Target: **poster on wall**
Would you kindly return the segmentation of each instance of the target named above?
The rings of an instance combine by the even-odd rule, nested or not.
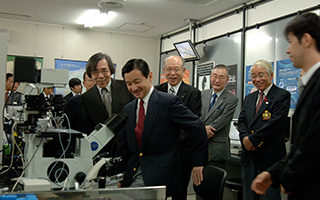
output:
[[[252,93],[256,91],[257,89],[253,84],[251,76],[250,68],[251,70],[252,65],[249,65],[245,67],[245,78],[246,76],[245,83],[245,96]],[[273,67],[273,72],[274,70],[274,62],[270,62]],[[274,82],[274,79],[273,80]]]
[[[286,90],[291,93],[291,98],[290,107],[291,109],[295,109],[299,98],[300,82],[300,73],[301,69],[298,69],[294,68],[292,63],[289,58],[284,60],[281,60],[277,61],[276,84],[277,86]]]
[[[85,72],[87,61],[66,60],[62,59],[55,59],[55,68],[58,69],[62,69],[69,70],[69,80],[72,78],[79,78],[81,81],[82,83],[83,79],[83,73]],[[63,96],[69,93],[70,91],[68,84],[67,82],[67,86],[64,88],[56,88],[55,94],[62,94]],[[83,90],[84,92],[84,89]]]
[[[215,64],[213,63],[215,62],[206,62],[208,63],[203,63],[196,66],[196,80],[195,82],[197,83],[196,88],[197,88],[201,91],[203,90],[210,89],[211,88],[210,79],[210,74]]]
[[[235,95],[237,95],[237,64],[233,65],[226,66],[229,68],[229,80],[226,86],[226,89],[230,92]]]
[[[186,70],[184,74],[182,79],[186,84],[190,84],[190,70]],[[167,80],[165,76],[165,74],[161,74],[160,77],[160,84],[167,82]]]

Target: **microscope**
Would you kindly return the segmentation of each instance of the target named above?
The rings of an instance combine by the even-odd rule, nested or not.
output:
[[[124,114],[114,114],[105,122],[97,125],[91,134],[87,135],[72,129],[63,127],[63,120],[67,119],[63,112],[65,104],[62,95],[55,95],[52,101],[49,105],[43,103],[39,96],[39,89],[46,87],[64,87],[68,81],[69,77],[69,70],[49,69],[41,69],[41,72],[35,70],[35,61],[31,61],[26,58],[19,58],[15,63],[15,71],[18,70],[14,75],[16,81],[23,82],[27,82],[24,93],[22,96],[22,105],[18,106],[12,105],[7,105],[7,118],[11,119],[14,123],[12,129],[22,133],[22,140],[25,142],[24,149],[21,153],[23,158],[23,170],[21,176],[18,180],[24,187],[25,191],[32,191],[73,188],[78,189],[93,189],[98,188],[97,180],[101,178],[105,179],[106,185],[118,182],[123,178],[123,174],[119,174],[109,177],[98,177],[98,172],[103,166],[107,169],[111,168],[115,162],[121,162],[121,158],[105,158],[100,156],[101,151],[121,128],[126,124],[127,116]],[[23,70],[21,67],[19,72],[19,65],[23,65]]]

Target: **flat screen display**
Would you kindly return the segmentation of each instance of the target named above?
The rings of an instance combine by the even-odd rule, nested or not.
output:
[[[188,41],[177,42],[179,43],[174,43],[174,45],[180,56],[186,61],[190,61],[199,60],[200,58],[199,54],[198,53],[194,47],[190,40],[186,40]]]

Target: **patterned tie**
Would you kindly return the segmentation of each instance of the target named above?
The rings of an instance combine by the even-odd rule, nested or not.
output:
[[[175,90],[172,86],[169,91],[169,94],[171,94],[175,95]]]
[[[210,110],[213,106],[216,100],[217,96],[217,94],[213,94],[213,98],[210,104],[209,110],[210,112]]]
[[[109,118],[112,114],[112,110],[111,103],[107,95],[108,90],[105,88],[103,88],[101,92],[102,92],[102,100],[104,104],[107,111]]]
[[[144,102],[141,98],[140,103],[138,117],[138,121],[136,126],[134,130],[136,138],[136,140],[140,149],[141,146],[141,139],[144,126],[145,114],[145,110],[143,105],[144,103]]]
[[[263,95],[265,94],[261,91],[260,90],[260,95],[258,103],[256,107],[255,114],[257,113],[259,109],[262,104],[263,100]]]

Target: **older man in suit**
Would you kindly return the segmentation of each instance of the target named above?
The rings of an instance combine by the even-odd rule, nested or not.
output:
[[[167,196],[172,196],[179,192],[177,189],[181,183],[181,178],[179,156],[179,147],[180,129],[182,129],[191,135],[194,141],[193,160],[193,177],[195,185],[199,185],[203,179],[203,167],[207,162],[207,143],[205,129],[204,125],[198,117],[191,112],[188,108],[184,106],[179,97],[158,91],[151,85],[152,75],[146,62],[140,59],[131,59],[125,65],[122,70],[122,75],[124,78],[128,89],[137,99],[133,101],[124,107],[123,112],[128,115],[127,123],[118,136],[118,141],[117,156],[119,156],[124,160],[115,166],[115,173],[126,172],[123,183],[119,183],[119,187],[129,187],[154,186],[165,185],[167,188]]]
[[[111,78],[111,75],[115,73],[115,69],[113,63],[111,59],[108,55],[101,53],[97,53],[92,55],[88,61],[86,68],[86,71],[89,77],[92,78],[96,85],[84,93],[81,97],[81,101],[83,108],[86,124],[86,133],[89,134],[94,130],[94,128],[97,124],[105,122],[113,113],[121,113],[123,106],[135,98],[129,93],[124,82],[124,81]]]
[[[320,117],[320,46],[320,17],[314,13],[304,13],[293,19],[286,27],[284,33],[287,39],[290,43],[287,50],[294,67],[303,69],[305,72],[302,77],[301,80],[305,87],[300,97],[294,114],[292,118],[292,142],[290,154],[281,161],[276,163],[272,167],[258,175],[252,184],[252,189],[259,194],[265,194],[272,184],[275,186],[281,184],[281,189],[284,194],[289,194],[288,200],[313,199],[319,199],[320,177],[319,171],[320,165],[320,133],[319,135],[320,125],[319,121]]]
[[[210,164],[226,169],[226,163],[230,155],[230,143],[229,136],[230,124],[234,114],[236,108],[238,103],[238,98],[227,90],[225,87],[229,80],[229,74],[227,66],[221,64],[216,66],[215,66],[210,75],[212,89],[205,90],[201,92],[202,99],[202,103],[201,118],[205,124],[207,133],[209,150]]]
[[[200,117],[201,107],[201,94],[199,90],[187,84],[182,80],[184,73],[186,69],[184,66],[184,61],[182,57],[175,55],[165,58],[165,67],[163,68],[167,81],[168,82],[155,86],[158,91],[160,91],[178,96],[182,100],[183,104],[191,110],[195,114]],[[178,196],[173,196],[173,200],[178,199],[187,199],[187,191],[188,185],[190,181],[191,173],[193,167],[192,158],[191,160],[193,142],[191,136],[185,132],[186,131],[181,130],[180,135],[180,155],[182,178],[182,183],[180,193]]]
[[[84,93],[81,97],[81,102],[83,110],[86,128],[86,133],[89,134],[94,130],[94,128],[97,124],[105,122],[113,113],[121,113],[123,106],[130,102],[134,98],[127,89],[124,81],[111,78],[111,75],[115,73],[115,69],[113,63],[111,59],[108,55],[101,53],[96,53],[90,57],[87,63],[86,70],[88,76],[97,84]],[[105,153],[109,153],[109,156],[114,156],[116,148],[116,144],[113,138],[105,148]]]
[[[261,172],[265,170],[281,159],[286,155],[285,142],[285,126],[290,106],[290,93],[287,91],[276,86],[272,83],[273,75],[272,65],[267,60],[257,60],[251,68],[251,76],[253,84],[257,87],[258,91],[252,93],[246,96],[244,101],[242,110],[239,116],[238,123],[238,127],[240,134],[240,138],[242,145],[241,163],[242,167],[242,176],[244,191],[245,200],[251,200],[260,199],[259,195],[255,194],[251,189],[251,183],[256,176]],[[261,198],[273,200],[281,199],[279,186],[278,188],[270,188]]]

